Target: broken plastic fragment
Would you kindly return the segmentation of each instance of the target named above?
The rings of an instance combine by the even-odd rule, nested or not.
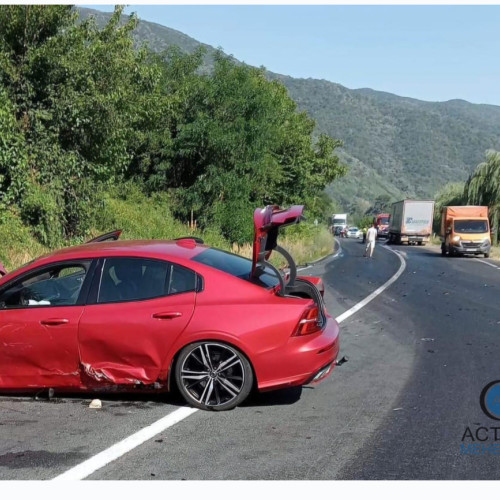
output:
[[[100,399],[93,399],[89,405],[89,408],[97,409],[101,409],[102,407],[102,403]]]

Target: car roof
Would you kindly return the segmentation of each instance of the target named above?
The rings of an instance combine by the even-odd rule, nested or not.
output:
[[[204,250],[209,247],[198,243],[193,239],[187,238],[178,240],[132,240],[110,241],[91,243],[65,248],[55,251],[45,256],[45,258],[57,260],[61,257],[65,259],[76,258],[95,257],[124,254],[145,255],[156,255],[163,258],[167,255],[183,259],[190,259]]]
[[[179,263],[186,260],[190,260],[194,257],[210,247],[203,244],[198,243],[193,239],[187,238],[176,240],[132,240],[110,241],[83,244],[81,245],[63,248],[42,256],[19,268],[6,275],[8,279],[23,272],[41,265],[48,264],[59,261],[96,258],[102,257],[119,256],[158,258],[166,260],[171,260]]]

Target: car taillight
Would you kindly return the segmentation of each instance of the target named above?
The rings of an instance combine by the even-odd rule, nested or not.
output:
[[[292,336],[299,336],[312,334],[317,332],[321,330],[319,312],[317,305],[310,305],[304,312]]]

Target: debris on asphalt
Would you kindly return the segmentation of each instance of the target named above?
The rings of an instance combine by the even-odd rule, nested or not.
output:
[[[394,408],[393,411],[397,411],[402,410],[404,409],[401,407],[397,407],[399,408]]]
[[[434,341],[434,338],[421,338],[421,341],[427,342]]]
[[[102,407],[102,403],[100,399],[95,399],[91,401],[89,405],[89,408],[96,409],[101,409]]]
[[[155,442],[158,443],[162,443],[163,441],[163,439],[156,439]]]

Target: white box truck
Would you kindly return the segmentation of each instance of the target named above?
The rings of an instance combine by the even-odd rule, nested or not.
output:
[[[389,223],[389,242],[399,244],[406,242],[410,245],[412,244],[425,245],[429,240],[432,231],[434,211],[434,201],[422,200],[404,200],[393,203]]]
[[[332,219],[331,232],[335,235],[340,233],[340,231],[343,231],[347,229],[347,214],[343,213],[345,214],[334,214],[332,215]]]

